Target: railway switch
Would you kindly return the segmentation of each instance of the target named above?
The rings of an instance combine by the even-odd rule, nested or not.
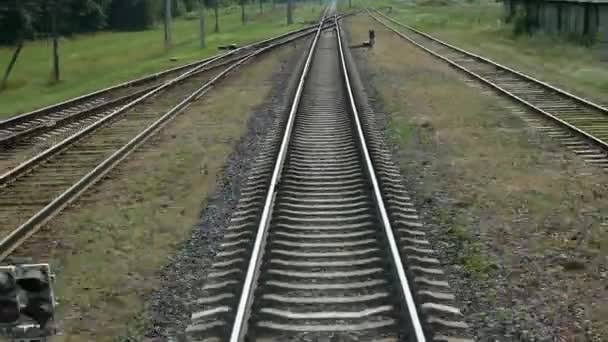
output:
[[[52,286],[53,277],[48,264],[24,264],[13,266],[0,266],[0,336],[7,338],[11,341],[27,342],[44,341],[56,333],[54,324],[55,306],[54,292]]]

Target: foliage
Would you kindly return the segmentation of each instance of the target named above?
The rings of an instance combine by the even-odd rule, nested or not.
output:
[[[31,39],[48,36],[51,29],[51,17],[54,9],[56,10],[58,29],[63,36],[82,32],[92,32],[105,29],[118,30],[140,30],[150,28],[160,19],[164,16],[164,0],[0,0],[0,45],[14,44],[20,39]],[[172,0],[172,15],[177,17],[196,10],[199,0]],[[229,5],[234,1],[228,0],[218,0],[221,6]],[[207,6],[213,6],[214,0],[205,0]]]
[[[162,7],[162,0],[112,0],[111,4],[109,7],[109,26],[111,29],[122,30],[141,30],[153,26]]]
[[[40,16],[40,12],[41,8],[38,5],[37,1],[31,0],[3,0],[0,4],[0,44],[14,44],[20,39],[32,37],[35,31],[35,26]]]

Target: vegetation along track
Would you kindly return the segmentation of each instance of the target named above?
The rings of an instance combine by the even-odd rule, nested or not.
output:
[[[286,37],[314,30],[311,26],[303,29],[291,32],[196,62],[98,91],[69,101],[11,118],[0,122],[0,174],[14,168],[22,162],[48,148],[97,121],[121,111],[134,104],[165,88],[174,87],[183,83],[185,79],[204,73],[209,73],[248,55],[259,49]]]
[[[429,53],[445,61],[457,69],[462,71],[492,88],[548,119],[557,126],[540,126],[551,136],[557,138],[564,144],[583,157],[587,161],[608,171],[608,110],[604,107],[502,65],[449,44],[406,25],[378,11],[368,12],[372,18],[400,36]],[[389,24],[389,22],[405,29],[405,33],[398,30]]]
[[[374,126],[374,114],[362,93],[362,86],[351,87],[351,77],[359,82],[350,55],[345,51],[339,28],[319,32],[312,42],[307,60],[297,69],[302,71],[291,109],[265,143],[266,148],[255,161],[214,263],[206,280],[202,280],[200,298],[191,304],[193,314],[186,333],[191,341],[326,341],[331,340],[402,341],[448,341],[450,337],[464,337],[467,328],[439,268],[416,212],[380,133]]]
[[[124,115],[118,116],[119,111],[107,116],[34,157],[0,177],[0,234],[4,235],[0,243],[0,260],[7,256],[45,222],[103,176],[145,140],[206,92],[218,80],[252,58],[273,48],[306,36],[317,31],[311,30],[285,35],[265,46],[233,60],[221,68],[213,69],[211,74],[203,71],[193,73],[174,86],[150,94],[143,100],[135,105],[123,107]]]

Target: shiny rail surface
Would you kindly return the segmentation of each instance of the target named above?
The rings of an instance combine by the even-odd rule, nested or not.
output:
[[[4,259],[16,248],[39,229],[45,222],[94,184],[125,158],[142,143],[209,90],[215,83],[248,61],[272,49],[305,37],[314,32],[303,31],[295,35],[288,35],[229,63],[209,74],[201,70],[186,77],[174,87],[168,87],[148,96],[140,105],[130,106],[125,114],[112,119],[108,116],[84,130],[68,138],[25,163],[23,168],[14,170],[0,177],[0,234],[4,235],[0,243],[0,259]]]
[[[186,331],[190,341],[319,341],[334,340],[383,341],[409,341],[444,340],[449,336],[463,336],[466,328],[458,309],[452,306],[453,295],[446,293],[445,282],[433,278],[444,273],[436,267],[439,262],[432,257],[413,206],[403,187],[392,182],[399,181],[398,170],[388,162],[384,150],[380,150],[376,134],[368,143],[370,114],[368,106],[360,106],[366,111],[360,114],[349,76],[352,66],[346,59],[340,32],[338,28],[319,32],[313,41],[299,81],[289,113],[268,140],[268,148],[255,162],[214,264],[202,288],[202,296],[192,304],[192,320]],[[424,312],[424,330],[419,311]],[[421,290],[421,294],[414,295],[414,289]]]
[[[604,150],[608,149],[608,109],[592,102],[483,57],[469,52],[449,44],[404,24],[378,11],[372,12],[368,11],[369,15],[378,22],[408,41],[465,73],[549,119]],[[591,158],[592,162],[604,168],[608,168],[608,159],[604,153],[602,158]],[[391,26],[389,22],[407,30],[405,34]]]

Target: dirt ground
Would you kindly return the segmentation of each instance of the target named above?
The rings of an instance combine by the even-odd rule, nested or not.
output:
[[[258,137],[268,130],[271,119],[268,107],[257,109],[274,87],[277,74],[284,76],[290,62],[305,43],[293,43],[244,66],[239,74],[232,74],[217,87],[193,104],[158,135],[133,155],[92,191],[36,234],[17,254],[33,256],[36,261],[50,262],[57,277],[55,286],[59,303],[58,320],[61,334],[52,341],[141,341],[153,324],[146,307],[153,294],[161,285],[163,268],[176,260],[176,254],[199,226],[201,215],[219,210],[218,206],[230,206],[235,188],[227,185],[239,179],[258,143]],[[209,251],[219,234],[211,221],[204,227],[210,230],[199,234],[198,247],[201,265],[214,253]]]
[[[347,20],[351,46],[366,40],[369,28],[376,30],[377,44],[373,49],[355,49],[355,56],[376,112],[386,112],[386,131],[404,175],[427,225],[432,229],[435,247],[441,251],[441,258],[478,341],[600,341],[608,339],[608,175],[531,128],[504,106],[504,100],[465,83],[462,75],[403,40],[364,15],[360,15]]]

